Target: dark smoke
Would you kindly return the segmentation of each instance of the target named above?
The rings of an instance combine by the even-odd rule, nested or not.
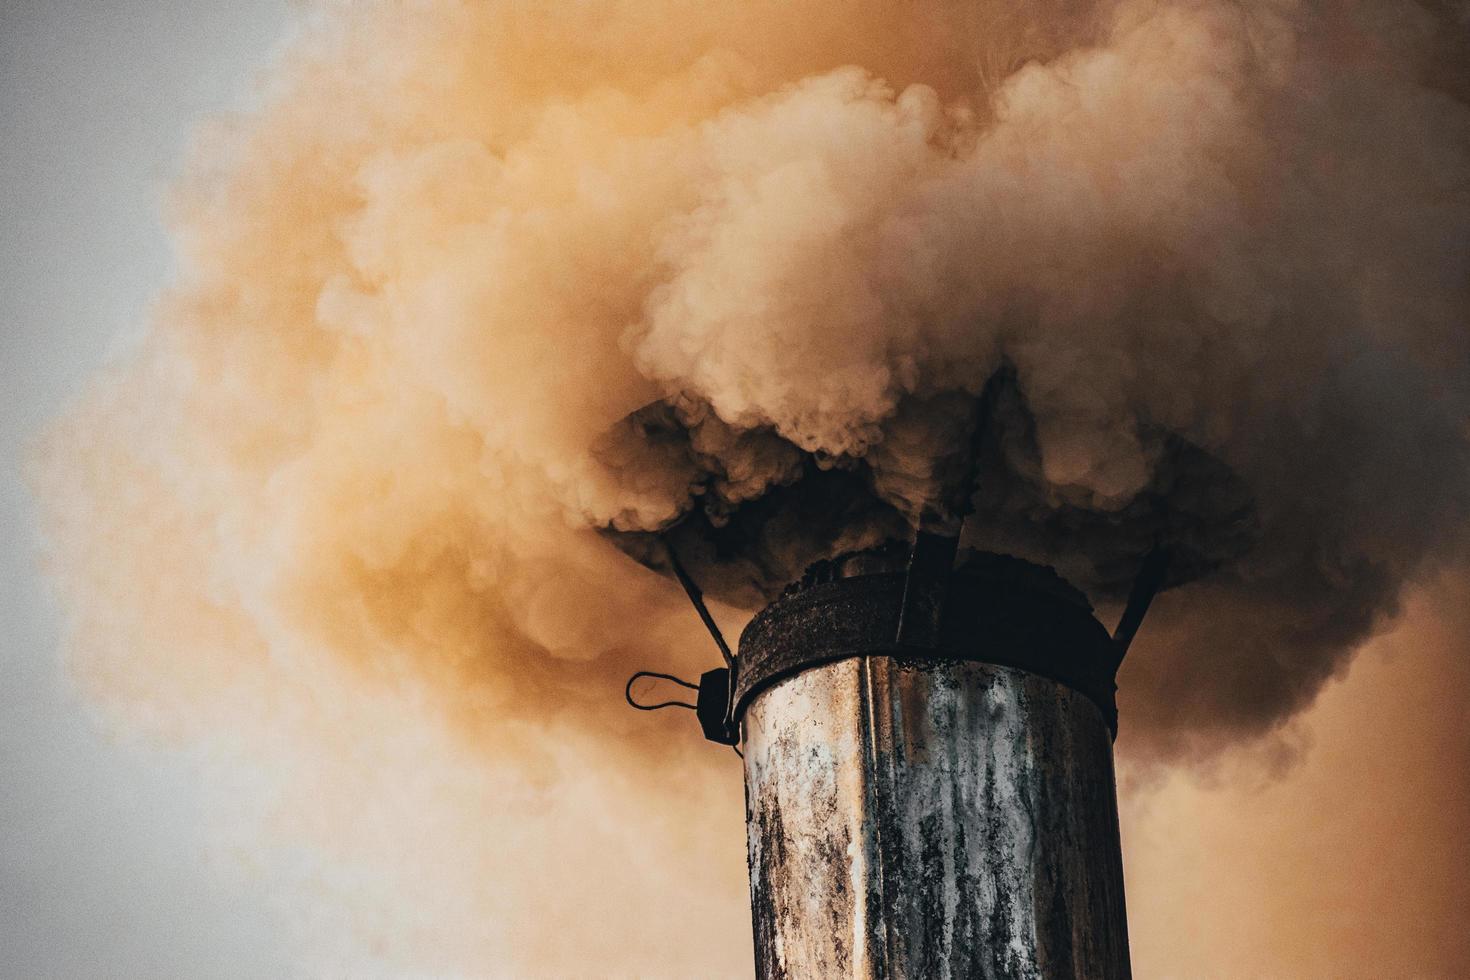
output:
[[[686,399],[651,404],[620,421],[593,449],[595,457],[617,470],[637,456],[637,474],[658,473],[688,493],[674,517],[656,529],[626,528],[630,515],[616,517],[604,531],[619,547],[643,564],[669,574],[666,549],[671,546],[707,593],[750,609],[776,598],[808,565],[846,552],[905,545],[924,514],[957,527],[967,514],[966,544],[1064,567],[1102,603],[1124,598],[1146,554],[1158,547],[1170,554],[1165,589],[1220,571],[1253,547],[1259,531],[1249,490],[1227,465],[1169,432],[1148,434],[1154,462],[1150,480],[1125,502],[1101,511],[1047,492],[1033,418],[1009,370],[1001,370],[992,404],[981,409],[982,398],[959,393],[901,400],[882,440],[862,457],[807,454],[768,427],[734,433],[706,406]],[[912,432],[938,443],[939,456],[903,443]]]

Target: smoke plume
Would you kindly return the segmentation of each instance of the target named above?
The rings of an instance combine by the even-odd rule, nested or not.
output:
[[[576,972],[588,963],[689,975],[744,933],[668,949],[667,922],[740,921],[739,852],[710,863],[649,863],[650,839],[685,857],[738,828],[738,796],[684,723],[623,712],[620,683],[637,666],[696,671],[714,659],[676,588],[617,547],[677,525],[739,530],[750,513],[784,515],[718,613],[731,630],[770,584],[824,553],[895,538],[953,479],[983,385],[1000,368],[1014,373],[967,527],[968,543],[1053,563],[1106,608],[1161,534],[1197,557],[1197,569],[1159,602],[1120,678],[1124,752],[1149,759],[1193,758],[1276,728],[1309,703],[1368,636],[1390,624],[1409,585],[1462,559],[1470,465],[1470,94],[1464,5],[1366,0],[968,0],[961,2],[599,0],[575,4],[424,1],[313,6],[263,84],[257,109],[204,126],[170,204],[179,267],[144,336],[47,435],[35,471],[79,676],[123,721],[261,760],[258,820],[385,869],[374,886],[423,912],[375,955],[399,963],[421,929],[439,958],[422,969]],[[364,915],[386,915],[364,883],[327,863],[300,878]],[[446,854],[433,843],[479,837],[495,846]]]

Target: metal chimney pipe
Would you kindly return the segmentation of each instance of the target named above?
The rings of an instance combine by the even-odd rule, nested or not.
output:
[[[869,553],[821,564],[753,619],[741,637],[734,706],[744,752],[750,881],[758,978],[1128,978],[1130,973],[1113,762],[1115,645],[1081,594],[1048,569],[1003,556],[975,554],[941,575],[935,627],[900,640],[901,612],[914,606],[912,576]]]

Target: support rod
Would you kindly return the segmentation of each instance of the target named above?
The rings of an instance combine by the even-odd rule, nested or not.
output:
[[[733,719],[733,698],[737,674],[736,659],[706,604],[701,590],[679,560],[676,550],[667,538],[662,538],[671,568],[719,649],[726,667],[705,672],[699,680],[696,712],[706,739],[722,744],[735,746],[738,755],[739,731]]]
[[[1162,545],[1156,544],[1145,558],[1131,589],[1123,614],[1113,634],[1113,638],[1117,651],[1117,663],[1120,665],[1139,629],[1152,601],[1162,584],[1169,565],[1169,553]]]
[[[734,668],[734,656],[704,601],[702,592],[681,563],[674,548],[667,538],[663,538],[663,543],[674,573],[713,639],[719,648],[727,668]]]
[[[933,501],[924,508],[914,537],[901,603],[896,642],[901,645],[933,645],[937,640],[947,597],[949,577],[957,555],[965,519],[972,509],[972,498],[978,487],[981,465],[997,404],[1006,388],[1015,385],[1015,369],[1006,361],[991,375],[976,402],[968,465],[953,497],[946,501]]]

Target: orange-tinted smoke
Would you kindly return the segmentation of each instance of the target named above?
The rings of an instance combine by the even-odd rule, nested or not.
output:
[[[1400,629],[1369,644],[1340,683],[1330,684],[1318,703],[1290,732],[1242,757],[1228,755],[1207,773],[1169,775],[1162,783],[1125,795],[1122,816],[1134,973],[1147,977],[1454,978],[1470,973],[1470,936],[1463,926],[1470,888],[1457,856],[1470,832],[1470,661],[1465,638],[1470,589],[1462,579],[1440,584],[1410,601]],[[1126,729],[1118,745],[1126,752]]]
[[[224,798],[245,812],[229,826],[299,890],[311,936],[350,936],[318,953],[338,972],[384,963],[452,974],[504,963],[510,973],[708,973],[705,963],[744,963],[738,784],[679,721],[624,712],[620,682],[636,666],[695,672],[714,657],[674,588],[620,555],[593,530],[618,519],[657,528],[689,504],[690,480],[633,454],[612,468],[588,450],[624,414],[654,399],[690,392],[731,428],[766,427],[821,457],[924,455],[924,425],[893,432],[904,399],[977,388],[1002,356],[1014,363],[1039,427],[1039,479],[1056,498],[1108,514],[1146,481],[1157,458],[1149,427],[1186,435],[1236,466],[1257,492],[1267,535],[1241,568],[1163,599],[1122,678],[1134,754],[1173,758],[1268,730],[1311,701],[1364,637],[1390,620],[1404,583],[1460,556],[1465,467],[1466,105],[1445,67],[1464,29],[1438,9],[1383,4],[707,2],[325,4],[303,11],[301,35],[264,80],[258,110],[204,126],[171,205],[180,266],[146,333],[52,429],[35,475],[79,677],[122,723],[195,740]],[[775,470],[737,453],[738,439],[711,451],[726,478],[757,486]]]

